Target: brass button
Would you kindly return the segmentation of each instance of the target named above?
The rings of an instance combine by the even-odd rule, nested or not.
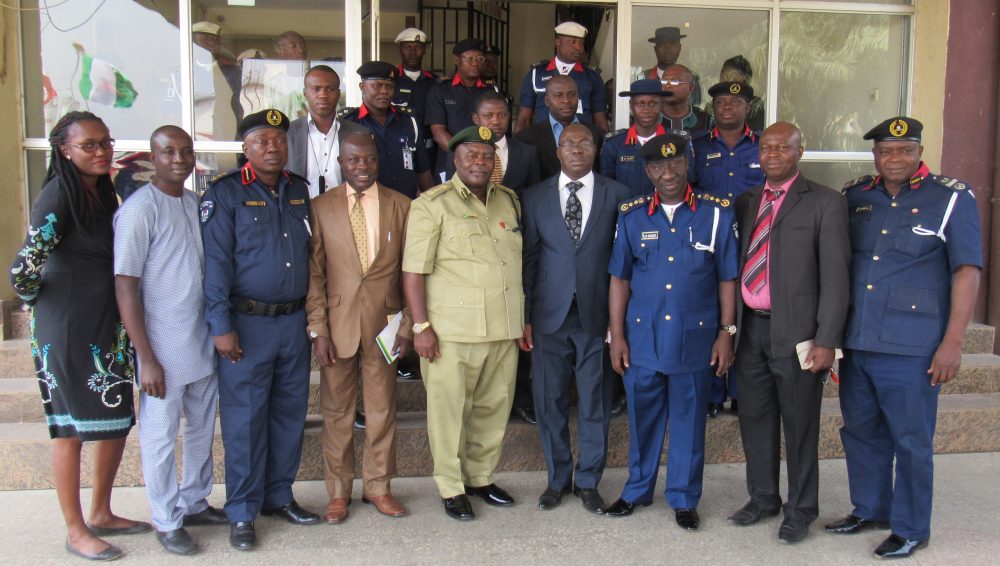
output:
[[[645,247],[645,243],[641,243],[640,246],[641,247]]]
[[[911,309],[914,309],[914,311],[917,307],[917,305],[911,305]]]
[[[673,262],[674,261],[674,257],[673,256],[669,256],[668,259],[669,262]]]
[[[672,228],[674,227],[670,228],[670,230],[672,233],[676,232],[676,228]]]
[[[664,287],[668,290],[671,290],[672,288],[672,284],[668,284]]]
[[[877,256],[873,256],[873,261],[879,261],[879,256],[875,255]]]
[[[727,174],[731,177],[734,176],[734,172],[730,172]]]
[[[897,203],[896,202],[892,202],[890,206],[893,207],[897,207]]]
[[[910,211],[914,214],[917,214],[919,212],[918,208],[914,208]]]
[[[641,322],[642,321],[638,318],[634,321],[637,323]]]
[[[871,284],[867,284],[866,287],[867,290],[871,290],[873,289],[873,285]]]
[[[888,230],[886,229],[882,229],[881,232],[883,235],[888,234]]]
[[[286,267],[291,267],[291,263],[290,262],[286,262]]]
[[[671,320],[671,316],[670,315],[666,315],[664,319],[668,321]]]

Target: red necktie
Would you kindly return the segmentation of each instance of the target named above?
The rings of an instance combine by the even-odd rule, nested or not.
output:
[[[742,281],[751,294],[757,294],[767,282],[767,268],[769,241],[774,205],[774,201],[778,199],[784,191],[765,189],[764,193],[765,199],[757,216],[754,231],[747,252],[747,259],[744,269]]]

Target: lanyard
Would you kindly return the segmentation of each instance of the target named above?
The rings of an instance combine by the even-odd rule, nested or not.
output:
[[[320,167],[320,160],[318,154],[313,146],[313,134],[310,129],[307,133],[307,141],[311,152],[319,169],[318,183],[319,185],[318,190],[320,194],[324,194],[326,187],[326,183],[325,174],[329,165],[332,155],[332,151],[328,152],[324,163]],[[335,119],[330,129],[332,131],[326,135],[328,136],[336,134],[337,123]],[[313,122],[314,128],[316,124]]]

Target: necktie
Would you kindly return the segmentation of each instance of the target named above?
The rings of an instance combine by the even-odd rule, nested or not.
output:
[[[582,183],[578,181],[567,182],[566,188],[570,191],[567,201],[565,215],[565,223],[570,236],[573,240],[574,244],[578,244],[581,235],[582,225],[582,206],[580,201],[576,194],[579,189],[583,187]]]
[[[497,149],[494,154],[494,166],[493,171],[491,175],[491,181],[497,184],[501,184],[503,177],[504,173],[502,169],[502,164],[501,159],[499,153],[499,149]]]
[[[785,191],[765,189],[764,193],[765,199],[757,216],[753,233],[747,252],[747,259],[744,269],[742,281],[751,294],[757,294],[767,282],[767,274],[769,239],[772,221],[773,203]]]
[[[364,211],[360,201],[363,195],[361,192],[355,192],[355,201],[350,213],[350,222],[363,274],[367,271],[369,265],[368,250],[368,244],[366,220]]]

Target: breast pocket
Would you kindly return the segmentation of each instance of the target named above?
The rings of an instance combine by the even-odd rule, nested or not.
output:
[[[309,210],[308,206],[303,206],[292,206],[286,211],[290,219],[291,229],[299,236],[307,240],[311,235],[311,229],[309,226]]]
[[[457,257],[470,257],[484,252],[486,235],[478,222],[466,220],[445,224],[442,230],[442,243]]]
[[[245,207],[237,210],[236,221],[236,240],[238,245],[251,248],[262,247],[267,244],[270,231],[270,211],[265,207]]]
[[[649,271],[655,267],[655,263],[659,250],[659,239],[649,239],[647,240],[641,240],[633,246],[633,255],[635,258],[635,268],[641,271]]]
[[[871,211],[859,212],[855,211],[850,213],[849,226],[850,239],[853,244],[854,249],[868,250],[873,248],[870,231],[871,229]]]
[[[432,321],[439,334],[453,336],[461,336],[482,337],[486,336],[485,303],[485,291],[481,288],[450,287],[443,290],[437,311],[441,315]]]
[[[894,239],[894,249],[911,256],[917,257],[927,254],[937,246],[944,243],[936,236],[942,219],[933,215],[912,215],[908,222],[899,228]]]

